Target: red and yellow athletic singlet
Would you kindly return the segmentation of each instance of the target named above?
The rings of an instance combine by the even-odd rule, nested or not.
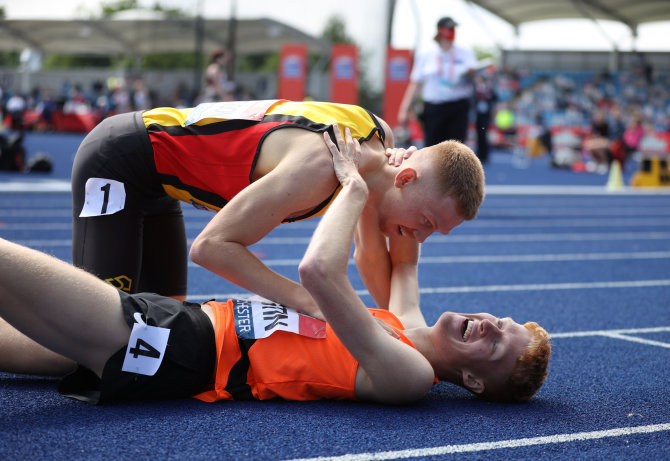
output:
[[[263,140],[273,130],[286,127],[297,127],[316,132],[328,131],[333,122],[337,122],[342,132],[348,126],[353,136],[363,142],[377,135],[384,142],[385,133],[375,116],[359,106],[318,102],[296,102],[281,100],[214,103],[206,103],[190,109],[158,108],[144,112],[142,116],[153,147],[156,169],[163,187],[167,194],[176,199],[201,207],[218,211],[238,193],[251,183],[255,165]],[[329,202],[330,198],[316,208],[303,216],[289,219],[294,221],[314,216],[323,211]]]
[[[215,315],[215,332],[217,352],[217,364],[215,382],[212,389],[199,394],[195,398],[209,402],[220,400],[265,400],[279,397],[288,400],[311,400],[326,399],[355,400],[355,381],[358,363],[327,324],[325,338],[317,339],[286,331],[277,331],[266,337],[258,339],[244,339],[239,333],[240,319],[235,320],[235,312],[240,312],[241,301],[230,299],[227,303],[210,301]],[[385,310],[369,309],[372,314],[394,328],[403,343],[415,347],[402,333],[404,327],[396,316]]]

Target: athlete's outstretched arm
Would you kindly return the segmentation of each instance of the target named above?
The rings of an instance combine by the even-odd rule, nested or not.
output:
[[[118,290],[92,275],[46,254],[0,239],[0,314],[3,319],[28,337],[50,350],[84,365],[99,374],[110,356],[127,343],[130,329],[123,318]]]
[[[326,143],[333,155],[336,174],[343,188],[318,225],[299,268],[301,281],[317,303],[325,317],[341,341],[358,361],[366,377],[362,384],[357,380],[357,397],[391,403],[413,402],[427,393],[433,384],[434,372],[428,361],[416,350],[393,338],[374,320],[349,282],[347,275],[347,265],[353,241],[354,227],[369,195],[367,186],[357,171],[354,160],[361,149],[346,130],[346,142],[338,140],[339,149],[327,138]]]
[[[360,215],[354,236],[355,243],[354,258],[358,271],[369,293],[379,308],[389,309],[398,316],[407,328],[426,325],[419,307],[418,276],[418,265],[420,244],[412,239],[394,236],[387,237],[380,232],[378,210],[369,206],[364,208]],[[392,129],[386,122],[380,119],[386,135],[384,147],[389,163],[398,167],[418,150],[414,145],[407,148],[396,147]]]

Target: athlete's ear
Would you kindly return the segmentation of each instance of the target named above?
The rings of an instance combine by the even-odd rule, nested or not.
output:
[[[476,394],[480,394],[484,391],[485,387],[482,379],[477,377],[468,371],[464,370],[462,373],[463,383],[465,387]]]
[[[417,171],[413,168],[408,168],[403,169],[395,175],[394,186],[398,188],[401,188],[415,180],[416,180],[417,176]]]

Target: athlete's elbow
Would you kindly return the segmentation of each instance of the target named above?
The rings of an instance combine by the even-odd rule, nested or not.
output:
[[[204,266],[205,260],[205,256],[207,253],[205,249],[207,243],[204,238],[197,237],[192,243],[189,250],[189,258],[195,263],[199,265]]]
[[[298,269],[301,284],[310,292],[328,283],[329,277],[332,273],[323,259],[317,256],[313,257],[307,254],[300,263]]]
[[[230,258],[227,257],[229,242],[218,241],[209,237],[198,236],[192,243],[189,252],[189,257],[194,263],[206,268],[210,267],[215,261],[227,260]]]

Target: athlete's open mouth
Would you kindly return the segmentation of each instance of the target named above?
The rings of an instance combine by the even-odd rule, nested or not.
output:
[[[472,329],[474,325],[474,321],[470,320],[471,319],[467,319],[462,323],[461,328],[461,332],[464,343],[468,340],[471,334]]]

